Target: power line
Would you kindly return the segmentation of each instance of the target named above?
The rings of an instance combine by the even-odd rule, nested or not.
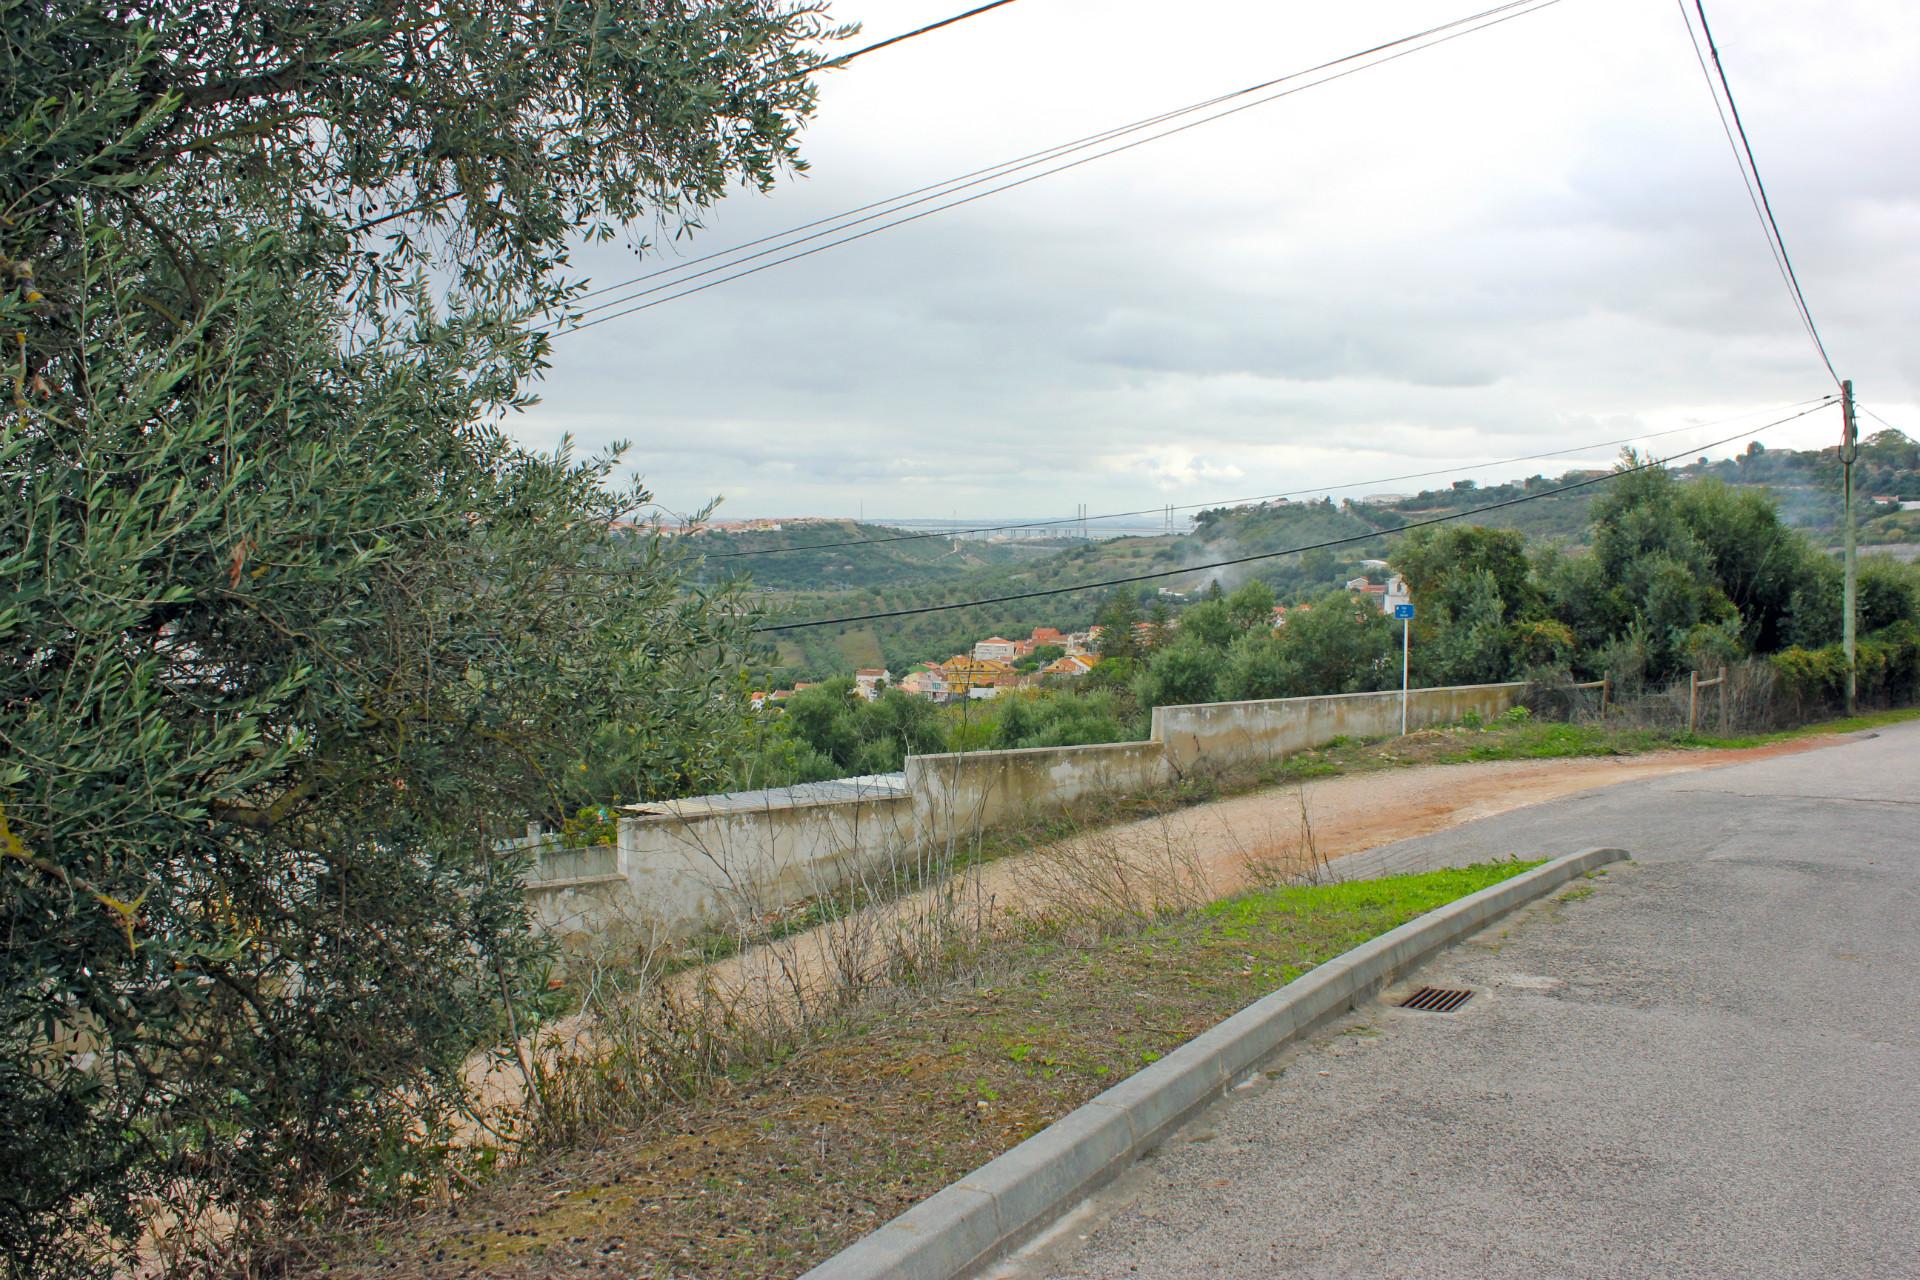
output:
[[[748,249],[835,222],[853,226],[870,219],[846,222],[855,216],[892,205],[892,213],[924,202],[912,198],[932,193],[948,194],[977,184],[970,179],[988,180],[1120,136],[1226,101],[1265,86],[1258,86],[1217,97],[1202,103],[1178,108],[991,165],[762,236],[586,291],[577,296],[582,300],[614,292]],[[581,313],[589,314],[604,307],[592,307]]]
[[[1700,449],[1711,448],[1741,440],[1803,417],[1825,406],[1824,402],[1778,420],[1662,458],[1557,487],[1445,515],[1423,519],[1391,529],[1373,531],[1275,551],[1247,555],[1214,562],[1126,576],[1064,587],[1042,589],[964,602],[933,605],[794,623],[764,625],[751,628],[754,633],[771,633],[880,620],[1035,599],[1134,584],[1342,546],[1460,520],[1562,494],[1663,465]]]
[[[618,305],[668,289],[677,289],[650,300],[556,330],[555,337],[599,325],[876,234],[1008,190],[1217,121],[1300,92],[1326,84],[1550,7],[1562,0],[1514,0],[1510,3],[1449,25],[1470,24],[1490,13],[1502,15],[1382,57],[1175,127],[986,189],[790,254],[681,289],[678,282],[644,290],[595,309]],[[1416,41],[1447,27],[1440,27],[1418,36],[1406,37],[1385,47]],[[1314,73],[1311,69],[1280,78],[1286,80]],[[1335,62],[1350,61],[1365,54],[1355,54]]]
[[[1727,113],[1731,113],[1733,129],[1727,133],[1745,182],[1751,173],[1748,191],[1766,236],[1801,319],[1825,367],[1836,383],[1841,381],[1814,322],[1775,216],[1717,46],[1714,41],[1702,0],[1693,0],[1694,11],[1698,14],[1701,34],[1707,43],[1703,54],[1686,11],[1686,0],[1677,0],[1704,74],[1708,76],[1709,90],[1713,91],[1715,78],[1725,97],[1727,112],[1720,114],[1724,131],[1727,125]],[[1720,94],[1715,92],[1715,106],[1719,112]],[[1707,67],[1707,55],[1712,61],[1712,72]]]
[[[1014,2],[1014,0],[993,0],[968,11],[869,45],[789,74],[764,82],[761,87],[768,87],[841,67],[857,58],[960,22]],[[443,195],[373,217],[349,228],[347,234],[356,235],[393,221],[441,207],[455,199],[454,195]],[[602,290],[596,290],[582,296],[592,296]]]
[[[1014,2],[1014,0],[992,0],[970,10],[893,37],[871,44],[826,62],[821,69],[829,69],[839,67],[857,58],[972,18]]]
[[[1059,144],[809,222],[590,290],[578,296],[583,300],[630,287],[777,240],[787,243],[641,292],[582,310],[579,314],[588,315],[746,263],[961,191],[1057,158],[1310,75],[1526,5],[1534,0],[1510,0],[1502,5],[1316,65]],[[842,225],[791,241],[786,238],[833,223]]]
[[[1747,413],[1707,422],[1556,450],[1477,463],[1455,465],[1433,470],[1354,480],[1266,494],[1188,504],[1166,504],[1144,509],[983,526],[900,534],[891,536],[804,544],[796,546],[747,549],[723,552],[702,552],[705,559],[714,560],[922,540],[932,538],[956,538],[970,534],[1073,525],[1091,521],[1233,506],[1350,488],[1426,478],[1564,456],[1705,429],[1754,415]],[[1836,399],[1830,395],[1785,406],[1791,410],[1807,405],[1822,407]]]
[[[1773,233],[1766,220],[1753,179],[1741,157],[1739,145],[1706,56],[1686,8],[1686,0],[1676,0],[1718,119],[1730,148],[1754,214],[1761,227],[1771,256],[1783,282],[1792,293],[1792,282]],[[1792,299],[1798,316],[1805,326],[1811,321],[1797,297]]]
[[[1855,405],[1856,409],[1877,421],[1890,430],[1899,431],[1902,435],[1906,433],[1871,409],[1861,405],[1856,400]]]

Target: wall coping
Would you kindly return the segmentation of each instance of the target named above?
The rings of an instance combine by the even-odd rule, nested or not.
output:
[[[934,763],[961,760],[976,760],[986,757],[994,758],[1035,757],[1043,755],[1108,752],[1125,749],[1153,748],[1162,745],[1157,739],[1149,738],[1115,742],[1022,748],[991,749],[967,752],[950,752],[906,757],[907,761],[930,765]]]
[[[1202,711],[1218,708],[1244,708],[1280,706],[1290,704],[1370,698],[1398,698],[1403,691],[1397,689],[1336,694],[1306,695],[1288,698],[1260,699],[1192,704],[1170,704],[1154,707],[1153,714],[1156,723],[1163,712]],[[1481,690],[1528,687],[1527,681],[1508,681],[1466,685],[1416,687],[1406,691],[1409,696],[1422,694],[1467,692]]]

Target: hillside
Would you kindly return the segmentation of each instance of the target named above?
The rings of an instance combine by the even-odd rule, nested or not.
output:
[[[979,570],[1023,564],[1052,553],[1067,543],[1057,540],[994,542],[936,537],[906,537],[902,530],[848,520],[807,520],[775,530],[705,530],[689,536],[688,546],[702,557],[701,580],[714,583],[732,575],[749,576],[756,586],[777,591],[855,589],[882,585],[941,581]]]
[[[1393,530],[1410,523],[1460,513],[1562,486],[1591,473],[1581,472],[1480,487],[1470,480],[1389,503],[1282,502],[1202,511],[1189,534],[1074,544],[1002,563],[949,572],[872,578],[856,589],[831,590],[792,567],[783,568],[775,604],[779,621],[877,612],[1022,593],[1193,566],[1358,536],[1352,544],[1212,571],[1198,569],[1134,587],[1145,599],[1161,588],[1182,593],[1203,590],[1216,579],[1226,590],[1255,577],[1270,584],[1282,602],[1310,597],[1356,574],[1362,560],[1390,558]],[[826,675],[860,665],[903,666],[951,654],[990,634],[1024,635],[1037,624],[1074,629],[1091,623],[1104,593],[1084,592],[844,626],[784,633],[760,657],[806,675]],[[1756,445],[1737,459],[1672,468],[1681,477],[1711,476],[1737,486],[1763,487],[1774,497],[1786,523],[1833,542],[1840,515],[1838,468],[1831,451],[1766,450]],[[1884,432],[1863,443],[1857,475],[1861,543],[1920,542],[1920,511],[1876,511],[1867,500],[1885,494],[1920,501],[1920,446],[1896,432]],[[1518,530],[1539,544],[1578,545],[1590,505],[1601,485],[1544,497],[1472,518],[1474,523]],[[775,585],[763,572],[798,555],[757,557],[750,562],[756,583]],[[856,549],[884,554],[884,547]]]

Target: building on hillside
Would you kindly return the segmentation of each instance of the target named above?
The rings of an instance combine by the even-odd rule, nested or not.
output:
[[[1063,646],[1068,656],[1086,655],[1094,652],[1097,639],[1097,628],[1084,631],[1076,631],[1067,635]]]
[[[977,660],[986,661],[1011,662],[1018,654],[1018,647],[1016,643],[1003,637],[995,636],[976,643],[972,650],[972,657]]]
[[[1097,658],[1086,655],[1067,655],[1053,661],[1041,669],[1041,675],[1075,678],[1084,676],[1090,673],[1098,662]]]
[[[948,684],[961,688],[1002,687],[1013,683],[1017,675],[1010,663],[996,659],[968,658],[960,654],[939,665]]]
[[[854,677],[856,688],[860,695],[869,702],[874,701],[890,683],[890,673],[884,668],[864,668],[856,670]]]
[[[909,673],[901,679],[896,687],[911,696],[926,698],[935,701],[944,701],[950,698],[953,692],[942,671],[935,665]]]
[[[1038,649],[1044,646],[1060,647],[1064,650],[1068,643],[1068,635],[1052,627],[1034,627],[1029,637],[1014,642],[1014,659],[1029,657]],[[975,656],[981,656],[977,646]]]
[[[1395,573],[1384,583],[1374,583],[1364,576],[1349,580],[1345,588],[1356,596],[1374,601],[1381,612],[1391,615],[1396,605],[1410,603],[1410,594],[1404,579]]]

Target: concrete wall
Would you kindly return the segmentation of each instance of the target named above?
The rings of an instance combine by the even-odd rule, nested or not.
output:
[[[1394,691],[1300,698],[1158,707],[1152,715],[1152,738],[1164,747],[1169,766],[1180,773],[1209,768],[1232,768],[1263,764],[1295,752],[1322,746],[1338,737],[1375,738],[1399,734],[1401,693]],[[1408,697],[1408,729],[1413,730],[1457,722],[1472,710],[1488,720],[1510,708],[1527,686],[1523,682],[1413,690]]]
[[[1174,774],[1158,741],[917,756],[906,760],[907,784],[921,841],[936,845],[1029,815],[1059,809],[1085,797],[1146,791],[1173,781]]]
[[[1257,766],[1341,738],[1377,738],[1398,734],[1401,694],[1390,692],[1156,708],[1149,741],[910,757],[900,774],[633,807],[621,815],[617,847],[565,850],[548,840],[510,842],[538,847],[539,857],[527,880],[528,899],[540,926],[563,936],[626,929],[663,938],[683,938],[706,928],[728,926],[846,884],[862,873],[1087,798],[1148,792],[1193,771]],[[1454,723],[1472,711],[1489,720],[1511,707],[1527,686],[1516,683],[1415,690],[1408,700],[1409,729]]]
[[[681,938],[707,927],[721,927],[842,886],[862,871],[877,869],[913,846],[914,802],[906,795],[878,795],[859,799],[779,804],[684,818],[670,814],[620,819],[618,852],[632,904],[629,924]]]

